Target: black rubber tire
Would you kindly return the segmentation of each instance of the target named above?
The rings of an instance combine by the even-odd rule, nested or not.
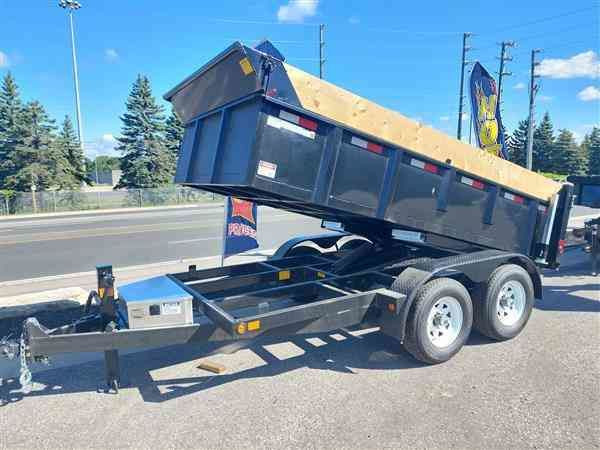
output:
[[[482,334],[491,338],[499,341],[511,339],[520,333],[527,323],[531,314],[535,300],[533,283],[531,278],[527,271],[519,265],[511,264],[501,266],[494,270],[487,282],[474,297],[473,308],[474,306],[474,328]],[[515,280],[521,283],[525,289],[526,297],[525,311],[519,320],[514,324],[510,326],[503,325],[497,317],[496,306],[496,301],[500,290],[505,283],[511,280]]]
[[[471,332],[473,308],[470,295],[466,288],[458,281],[448,278],[439,278],[429,282],[418,290],[407,320],[404,344],[405,349],[417,359],[428,364],[437,364],[447,361],[459,351],[467,340]],[[430,311],[436,301],[445,296],[452,297],[457,300],[463,311],[463,323],[458,336],[449,346],[440,348],[432,344],[427,334],[427,319]]]

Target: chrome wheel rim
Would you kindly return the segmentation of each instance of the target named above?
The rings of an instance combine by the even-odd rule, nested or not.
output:
[[[428,315],[427,324],[427,335],[430,341],[435,347],[442,348],[449,346],[454,342],[460,333],[463,322],[463,311],[459,302],[454,297],[443,297],[434,303]]]
[[[518,322],[524,314],[526,302],[526,292],[524,286],[518,281],[514,280],[510,280],[503,285],[497,297],[496,306],[496,314],[501,324],[505,326],[511,326]]]

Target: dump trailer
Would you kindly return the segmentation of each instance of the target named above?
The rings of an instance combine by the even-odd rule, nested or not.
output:
[[[380,332],[394,339],[419,360],[431,364],[444,362],[456,354],[467,340],[472,328],[497,341],[515,337],[528,322],[535,300],[543,296],[539,268],[557,268],[571,203],[572,185],[555,182],[477,149],[288,65],[274,45],[266,41],[254,48],[236,42],[165,95],[186,125],[175,177],[178,183],[321,219],[326,232],[316,236],[300,236],[282,244],[269,260],[200,270],[191,265],[188,270],[116,287],[111,266],[98,267],[98,289],[90,294],[84,318],[50,330],[33,318],[25,320],[21,341],[4,340],[3,353],[12,356],[21,355],[23,385],[30,380],[27,362],[63,352],[105,351],[108,385],[116,390],[120,382],[118,350],[193,343],[208,344],[215,352],[264,337],[327,333],[344,327],[380,327]]]

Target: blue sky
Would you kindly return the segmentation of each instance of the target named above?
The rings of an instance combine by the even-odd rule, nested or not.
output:
[[[549,110],[556,128],[569,128],[580,137],[600,121],[599,50],[599,11],[597,1],[524,1],[482,2],[472,1],[296,0],[240,0],[172,2],[153,0],[136,1],[82,0],[83,8],[76,12],[75,18],[85,142],[89,154],[110,152],[121,125],[119,118],[132,83],[138,73],[149,75],[156,97],[160,96],[236,39],[249,43],[262,38],[272,39],[293,65],[316,74],[318,70],[318,23],[326,24],[326,56],[325,77],[334,83],[452,135],[456,132],[461,32],[474,32],[469,60],[480,60],[490,72],[498,71],[499,40],[515,40],[519,46],[511,50],[514,60],[507,65],[513,75],[505,78],[503,93],[503,120],[510,131],[527,114],[528,94],[529,53],[532,48],[543,48],[537,116]],[[54,0],[38,0],[27,2],[0,0],[0,77],[9,69],[16,78],[25,100],[39,99],[53,116],[60,121],[65,114],[74,115],[71,58],[66,14]]]

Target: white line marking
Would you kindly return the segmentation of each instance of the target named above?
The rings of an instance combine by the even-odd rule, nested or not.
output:
[[[176,241],[169,241],[168,244],[179,244],[197,242],[202,241],[215,240],[219,240],[221,239],[220,235],[219,237],[215,237],[201,238],[184,240]]]

